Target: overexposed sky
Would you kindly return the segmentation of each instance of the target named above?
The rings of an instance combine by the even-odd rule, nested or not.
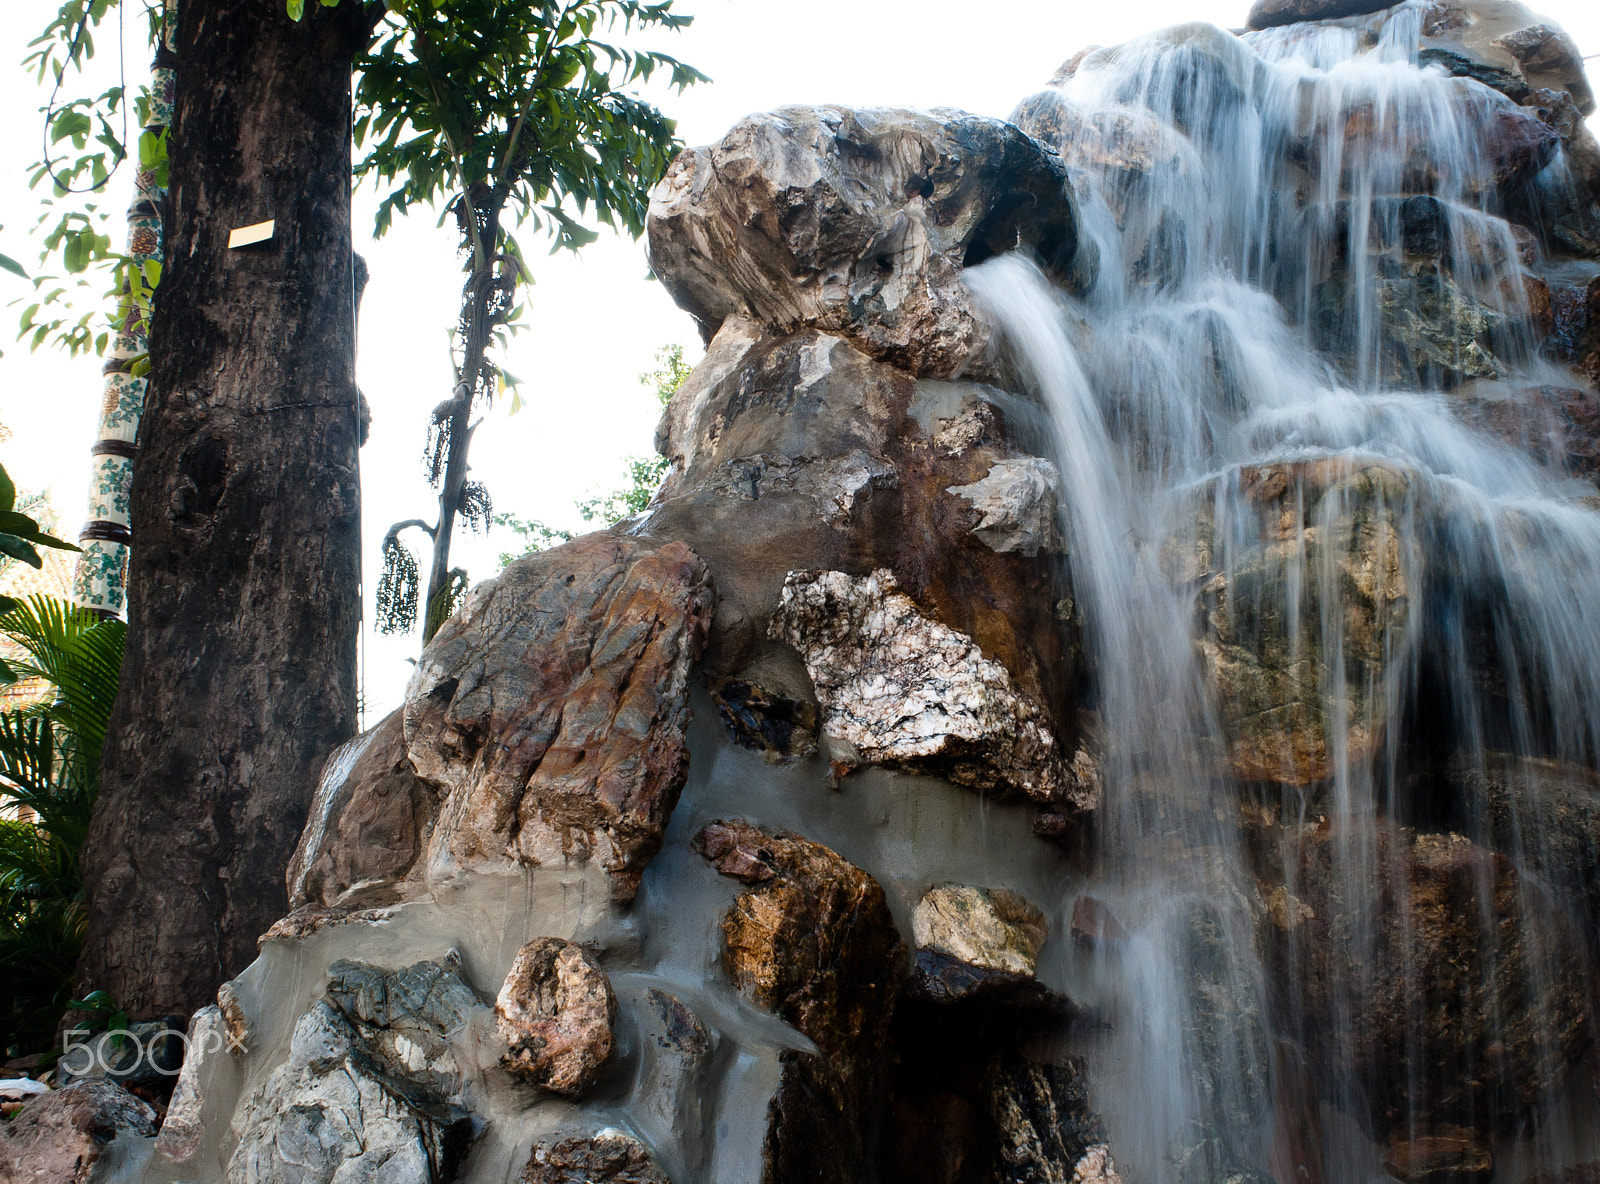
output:
[[[654,94],[690,145],[715,141],[745,113],[801,102],[952,107],[1004,117],[1075,51],[1192,19],[1232,28],[1243,23],[1249,0],[987,0],[963,3],[941,0],[679,0],[677,8],[697,18],[690,30],[648,42],[704,70],[714,81],[680,95]],[[626,455],[648,455],[659,407],[637,380],[661,346],[680,341],[693,359],[701,350],[691,322],[646,275],[643,244],[609,234],[577,256],[548,257],[526,239],[538,281],[529,301],[529,330],[518,337],[506,362],[522,380],[527,407],[514,418],[498,407],[473,440],[473,474],[491,490],[496,510],[581,529],[573,500],[624,484]],[[420,462],[429,410],[449,393],[448,331],[456,319],[460,282],[453,233],[419,212],[376,243],[368,239],[375,199],[369,187],[356,196],[356,245],[372,269],[360,326],[358,376],[374,412],[371,438],[363,453],[365,611],[370,617],[382,536],[392,521],[437,514]],[[14,341],[16,319],[32,288],[0,271],[0,420],[15,432],[0,457],[22,487],[49,490],[69,538],[79,527],[101,385],[98,359],[72,359]],[[58,0],[10,0],[0,36],[0,98],[11,115],[0,123],[0,250],[32,268],[38,249],[25,235],[39,213],[39,195],[26,189],[27,166],[40,156],[40,92],[16,64],[58,7]],[[364,673],[369,725],[400,700],[419,639],[377,637],[366,630]],[[1544,0],[1530,6],[1568,29],[1585,53],[1600,53],[1600,5],[1591,0]],[[514,548],[515,539],[498,529],[487,538],[458,535],[452,563],[467,567],[474,582],[494,573],[499,552]],[[129,85],[147,78],[138,22],[128,22]],[[108,203],[120,209],[131,192],[131,176],[115,181]],[[98,63],[114,62],[114,38],[103,39]],[[125,230],[118,218],[111,233],[119,250]]]

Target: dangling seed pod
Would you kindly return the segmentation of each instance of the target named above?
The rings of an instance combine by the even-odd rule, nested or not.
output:
[[[419,570],[416,557],[398,538],[391,535],[383,543],[383,570],[376,593],[376,628],[385,635],[409,632],[416,624],[419,592]]]
[[[489,492],[481,482],[469,481],[463,485],[458,511],[467,530],[485,534],[489,531],[492,509],[492,504]]]

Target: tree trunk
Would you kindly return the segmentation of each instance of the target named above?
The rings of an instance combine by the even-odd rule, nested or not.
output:
[[[477,393],[486,380],[484,366],[493,328],[489,297],[496,267],[493,257],[498,238],[499,213],[496,209],[488,214],[473,256],[473,267],[463,288],[465,332],[461,368],[448,422],[445,465],[440,488],[438,523],[434,531],[428,584],[422,606],[424,647],[448,616],[441,600],[451,587],[450,551],[455,520],[460,511],[469,468],[468,459],[472,434],[471,416]]]
[[[256,938],[285,910],[285,869],[302,829],[320,762],[356,729],[359,602],[359,413],[353,369],[354,324],[350,205],[350,63],[371,27],[358,4],[308,5],[303,23],[289,21],[283,0],[185,0],[178,35],[178,80],[170,152],[166,266],[151,332],[152,370],[130,505],[136,548],[129,576],[129,636],[119,695],[104,748],[100,796],[82,861],[89,898],[88,934],[79,967],[79,990],[104,989],[135,1017],[190,1013],[256,956]],[[231,229],[276,219],[271,241],[229,250]]]

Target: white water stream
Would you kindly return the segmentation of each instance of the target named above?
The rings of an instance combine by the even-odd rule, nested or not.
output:
[[[1145,1184],[1259,1178],[1291,1124],[1284,1087],[1308,1042],[1331,1051],[1315,1074],[1327,1181],[1381,1179],[1381,1139],[1427,1123],[1447,1090],[1427,1064],[1426,1020],[1409,1026],[1394,1059],[1414,1067],[1399,1116],[1347,1069],[1378,983],[1355,978],[1328,990],[1329,1006],[1309,1013],[1294,968],[1311,955],[1290,930],[1272,970],[1260,935],[1272,922],[1236,801],[1270,812],[1291,912],[1305,835],[1322,826],[1341,915],[1335,934],[1353,966],[1377,975],[1396,900],[1402,824],[1470,833],[1482,803],[1418,801],[1422,750],[1448,753],[1464,784],[1482,782],[1497,760],[1536,757],[1593,769],[1600,751],[1600,516],[1582,497],[1595,491],[1477,426],[1467,411],[1572,380],[1537,357],[1514,232],[1498,210],[1505,97],[1416,63],[1421,7],[1402,5],[1366,46],[1354,26],[1295,27],[1238,37],[1190,25],[1088,56],[1057,97],[1068,119],[1119,121],[1138,151],[1065,151],[1101,271],[1089,292],[1069,297],[1024,257],[1004,256],[967,271],[966,281],[996,323],[1021,379],[1050,412],[1073,582],[1091,656],[1107,795],[1095,892],[1132,931],[1128,949],[1096,960],[1091,988],[1114,1023],[1092,1042],[1098,1097],[1126,1175]],[[1199,644],[1283,676],[1261,695],[1316,688],[1323,751],[1317,775],[1245,786],[1229,745],[1262,717],[1224,708]],[[1525,991],[1537,999],[1565,956],[1543,931],[1551,887],[1577,925],[1595,932],[1577,886],[1560,884],[1536,788],[1512,795],[1510,856],[1522,872]],[[1557,1080],[1527,1109],[1544,1120],[1516,1128],[1472,1100],[1449,1115],[1502,1136],[1501,1175],[1598,1156],[1587,1123],[1575,1121]],[[1417,211],[1434,212],[1437,266],[1457,288],[1405,283],[1398,248],[1416,245]],[[1443,347],[1397,351],[1392,327],[1411,318],[1445,326]],[[1501,1042],[1555,1043],[1539,1016],[1495,1019]],[[1403,997],[1422,1012],[1468,1004],[1428,997],[1425,984]],[[1286,475],[1288,489],[1268,505],[1260,494],[1269,466]],[[1493,1077],[1497,1066],[1471,1054],[1458,1072]],[[1231,621],[1231,640],[1207,632]]]

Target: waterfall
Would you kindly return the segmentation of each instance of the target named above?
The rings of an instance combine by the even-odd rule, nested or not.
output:
[[[1094,287],[1073,297],[1017,253],[968,269],[964,280],[997,329],[1020,380],[1048,409],[1074,590],[1089,646],[1107,797],[1092,888],[1131,930],[1126,948],[1088,958],[1081,989],[1110,1022],[1082,1037],[1124,1174],[1145,1184],[1267,1178],[1369,1180],[1429,1139],[1501,1140],[1501,1163],[1543,1169],[1600,1155],[1566,1088],[1593,985],[1592,868],[1560,820],[1574,808],[1553,768],[1582,780],[1600,757],[1600,524],[1592,489],[1552,464],[1540,432],[1495,430],[1534,390],[1570,387],[1573,379],[1540,355],[1526,276],[1538,246],[1504,217],[1512,186],[1549,185],[1561,162],[1508,149],[1506,127],[1518,109],[1499,92],[1419,63],[1422,5],[1409,2],[1371,21],[1289,26],[1239,37],[1191,24],[1087,55],[1060,87],[1024,101],[1013,120],[1063,151],[1102,267]]]

